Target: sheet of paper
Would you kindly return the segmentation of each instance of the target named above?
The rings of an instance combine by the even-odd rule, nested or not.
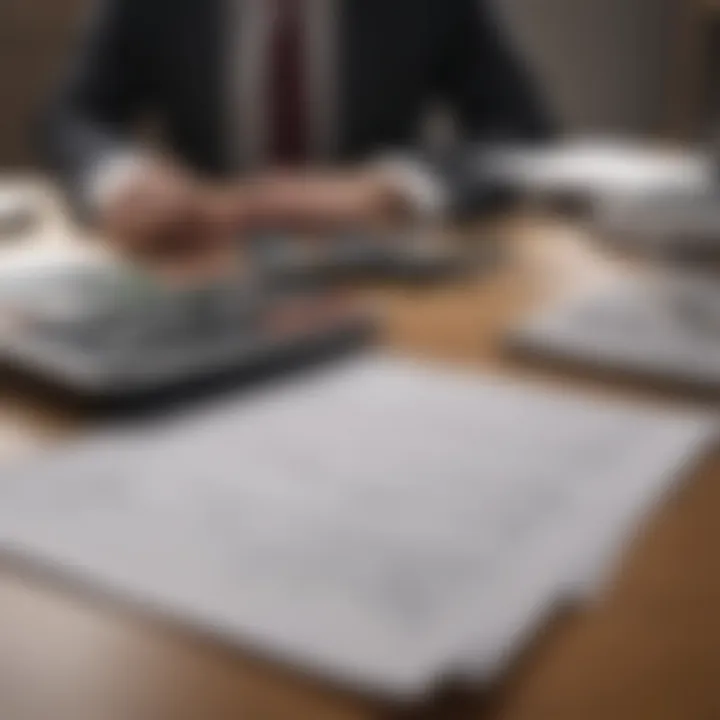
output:
[[[588,576],[579,540],[587,540],[587,557],[595,563],[606,538],[582,530],[594,509],[616,495],[634,477],[677,480],[678,461],[699,452],[716,427],[706,418],[601,404],[489,378],[457,374],[398,359],[371,355],[319,370],[253,396],[231,397],[193,413],[96,438],[5,475],[0,483],[0,547],[53,565],[113,594],[354,686],[399,695],[419,695],[450,672],[489,678],[511,656],[549,609]]]

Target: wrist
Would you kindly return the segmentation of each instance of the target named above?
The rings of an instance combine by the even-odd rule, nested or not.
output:
[[[382,158],[371,165],[371,169],[395,198],[398,205],[407,216],[436,220],[444,217],[450,204],[447,187],[438,174],[432,171],[429,166],[408,156],[397,155]]]

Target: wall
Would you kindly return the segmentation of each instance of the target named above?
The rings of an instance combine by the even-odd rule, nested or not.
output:
[[[523,49],[532,60],[562,119],[570,130],[638,134],[658,132],[666,126],[668,78],[673,55],[677,14],[684,0],[494,0],[505,14]]]
[[[45,97],[53,79],[57,76],[74,32],[77,17],[86,0],[0,0],[0,166],[25,166],[33,161],[32,124],[37,114],[38,104]]]

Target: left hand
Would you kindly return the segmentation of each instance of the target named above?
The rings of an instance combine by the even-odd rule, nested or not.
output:
[[[250,224],[303,232],[325,232],[350,227],[371,227],[387,221],[404,210],[403,199],[380,174],[369,172],[335,172],[271,173],[261,178],[255,185],[250,195],[248,217]]]

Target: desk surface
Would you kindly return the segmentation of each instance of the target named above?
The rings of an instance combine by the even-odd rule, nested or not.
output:
[[[682,493],[666,506],[631,548],[618,579],[599,603],[564,615],[530,648],[500,688],[441,699],[436,707],[414,711],[406,717],[493,720],[712,720],[720,717],[720,578],[717,550],[720,545],[720,456],[711,458]],[[5,720],[295,720],[355,720],[395,716],[395,710],[337,692],[170,627],[161,626],[69,592],[0,564],[0,719]],[[562,293],[624,270],[590,250],[581,231],[537,218],[512,221],[502,229],[513,252],[512,263],[488,279],[426,289],[377,289],[370,291],[384,302],[389,320],[385,343],[415,355],[578,386],[589,392],[632,394],[655,403],[662,394],[656,389],[572,377],[515,363],[503,354],[500,341],[503,331],[532,308]],[[0,461],[46,446],[77,431],[79,419],[28,395],[0,377]],[[66,244],[74,235],[50,195],[42,200],[48,216],[21,247],[3,249],[0,263],[43,246],[48,253]]]

